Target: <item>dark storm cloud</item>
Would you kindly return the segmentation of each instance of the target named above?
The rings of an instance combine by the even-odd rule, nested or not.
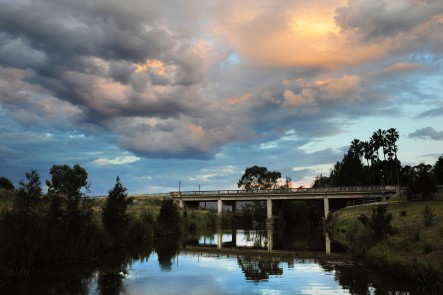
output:
[[[362,36],[364,40],[369,41],[378,38],[391,37],[399,33],[406,33],[433,17],[443,12],[443,3],[439,1],[416,2],[410,1],[399,2],[397,1],[375,0],[365,0],[361,1],[349,1],[347,6],[337,8],[335,18],[336,23],[343,31],[353,31]]]
[[[425,127],[427,128],[418,129],[412,133],[411,133],[407,136],[410,138],[412,138],[429,139],[438,141],[443,140],[443,131],[436,131],[434,128],[430,127]]]

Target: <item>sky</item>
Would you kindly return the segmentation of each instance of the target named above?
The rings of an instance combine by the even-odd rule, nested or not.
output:
[[[78,164],[87,170],[92,195],[103,195],[113,188],[117,175],[130,194],[192,190],[235,189],[245,169],[253,165],[264,166],[292,179],[294,187],[311,185],[316,175],[327,175],[335,162],[341,160],[353,139],[367,140],[378,129],[396,128],[400,135],[398,156],[403,165],[434,164],[443,151],[443,0],[301,0],[297,1],[251,0],[247,1],[189,0],[185,1],[101,0],[0,0],[0,175],[8,178],[16,185],[30,169],[37,169],[43,182],[50,178],[49,170],[52,165]]]

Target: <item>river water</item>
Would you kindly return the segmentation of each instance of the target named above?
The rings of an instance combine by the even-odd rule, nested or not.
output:
[[[313,228],[289,230],[220,230],[201,236],[189,237],[180,241],[174,238],[160,240],[154,245],[143,245],[129,250],[109,252],[100,257],[41,269],[24,282],[14,283],[0,288],[0,294],[194,294],[390,294],[414,294],[416,287],[406,282],[391,278],[351,260],[339,247],[333,243],[319,230]]]

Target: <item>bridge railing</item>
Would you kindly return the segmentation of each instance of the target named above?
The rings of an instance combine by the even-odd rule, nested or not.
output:
[[[349,187],[339,187],[317,188],[302,188],[280,189],[251,190],[219,190],[197,191],[180,191],[170,192],[170,197],[189,196],[205,196],[224,195],[222,196],[231,195],[248,195],[255,194],[259,195],[266,194],[278,194],[301,193],[320,193],[343,192],[370,192],[395,191],[395,186],[351,186]]]

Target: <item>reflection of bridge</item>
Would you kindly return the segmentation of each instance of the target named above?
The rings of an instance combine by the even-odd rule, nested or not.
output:
[[[171,192],[170,194],[174,201],[178,203],[180,208],[184,208],[193,204],[199,204],[199,202],[217,202],[217,211],[220,216],[222,213],[223,205],[232,206],[232,210],[235,211],[237,202],[242,201],[267,201],[267,224],[273,224],[273,205],[277,205],[278,210],[278,214],[277,218],[282,216],[282,209],[281,202],[287,200],[323,200],[324,214],[325,219],[329,213],[329,200],[334,199],[353,200],[375,195],[381,195],[384,199],[388,195],[396,194],[396,186],[366,186],[364,187],[342,187],[320,188],[275,189],[250,191],[246,190],[228,190],[206,191],[185,191]]]
[[[224,230],[220,227],[217,228],[217,231],[213,237],[206,239],[206,237],[199,241],[194,241],[191,243],[186,245],[185,249],[190,251],[201,252],[215,252],[218,256],[220,253],[231,254],[237,254],[254,253],[258,254],[263,253],[268,253],[283,254],[294,253],[297,251],[283,249],[276,245],[277,249],[274,246],[274,239],[280,240],[283,233],[282,227],[280,230],[275,230],[273,226],[269,226],[264,230],[240,230],[234,229],[228,230]],[[324,231],[324,251],[328,256],[331,252],[331,242],[328,233]],[[310,249],[310,251],[319,251]],[[305,248],[302,252],[306,252]]]

